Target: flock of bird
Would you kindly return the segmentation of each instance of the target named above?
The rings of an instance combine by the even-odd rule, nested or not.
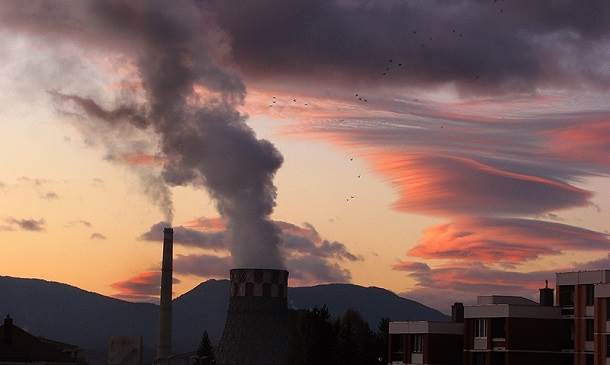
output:
[[[389,74],[401,69],[406,69],[406,65],[401,62],[395,62],[394,59],[388,59],[386,64],[385,64],[383,72],[381,72],[381,76],[386,77],[391,75]],[[355,92],[354,96],[357,102],[368,103],[368,99],[360,94]],[[456,29],[452,29],[451,33],[455,35],[459,38],[463,38],[464,34],[460,32],[456,31]],[[279,99],[273,96],[269,107],[272,107],[278,103]],[[346,199],[347,203],[356,198],[356,195],[349,195]],[[480,80],[480,75],[474,75],[473,80]],[[297,105],[297,99],[293,98],[291,103]],[[412,35],[418,35],[417,30],[412,30]],[[419,43],[421,48],[425,48],[427,46],[423,43]],[[494,4],[505,0],[493,0]],[[498,11],[499,13],[503,13],[505,9],[501,8]],[[429,37],[428,40],[433,42],[433,37]],[[352,161],[355,159],[351,156],[348,161]],[[358,174],[356,178],[360,179],[362,175]],[[304,106],[308,106],[308,103],[303,103]],[[445,128],[442,124],[439,128]],[[418,101],[418,98],[413,100]]]
[[[269,105],[269,107],[273,107],[275,104],[276,106],[279,99],[275,97],[277,96],[272,96],[272,99]],[[297,102],[297,100],[298,99],[294,98],[291,100],[293,104],[296,104]],[[306,106],[310,105],[307,103],[302,104],[305,106]]]

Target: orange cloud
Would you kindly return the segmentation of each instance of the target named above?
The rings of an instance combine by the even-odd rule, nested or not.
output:
[[[577,161],[603,165],[607,168],[610,168],[610,120],[598,120],[596,121],[584,122],[572,125],[565,128],[553,130],[547,133],[550,138],[548,145],[548,149],[551,154],[558,156],[567,161]]]
[[[498,264],[512,265],[539,258],[543,255],[552,255],[559,254],[564,250],[574,250],[589,251],[610,249],[610,238],[607,234],[558,223],[527,219],[511,218],[487,218],[478,217],[459,219],[449,223],[434,226],[425,230],[423,236],[415,247],[409,250],[408,256],[432,259],[455,259],[470,262],[481,262],[489,264]]]
[[[565,183],[545,178],[508,171],[467,158],[442,155],[420,154],[407,154],[384,152],[372,155],[375,169],[387,178],[400,191],[400,198],[393,206],[399,210],[445,216],[477,214],[492,215],[523,214],[537,214],[552,210],[587,205],[592,193]]]
[[[120,157],[120,161],[128,165],[135,166],[156,166],[164,164],[165,159],[161,157],[154,155],[143,153],[134,153],[130,154],[124,154]]]
[[[158,297],[160,290],[161,273],[158,271],[149,271],[140,273],[125,280],[113,283],[109,286],[118,291],[113,296],[124,300],[137,301],[154,302],[158,301]],[[173,282],[178,284],[180,281],[174,277]]]

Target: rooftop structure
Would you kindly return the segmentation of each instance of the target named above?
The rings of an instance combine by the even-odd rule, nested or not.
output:
[[[413,364],[419,364],[458,365],[462,364],[463,350],[463,338],[464,328],[462,315],[464,306],[460,303],[455,303],[452,307],[454,321],[400,321],[389,322],[389,362],[394,365]]]
[[[71,364],[76,365],[85,362],[78,357],[80,349],[76,346],[56,341],[33,335],[15,325],[11,317],[7,315],[3,323],[0,327],[0,364],[11,363],[9,364],[30,363],[35,363],[40,365],[49,364]]]

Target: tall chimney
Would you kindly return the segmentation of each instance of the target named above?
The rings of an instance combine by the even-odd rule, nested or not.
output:
[[[463,323],[464,321],[464,307],[463,303],[457,302],[455,302],[451,307],[451,313],[452,321],[458,323]]]
[[[173,236],[173,229],[169,227],[164,228],[162,270],[161,280],[160,301],[159,336],[157,355],[157,361],[164,364],[171,354],[172,311],[172,286]]]
[[[548,306],[552,307],[554,304],[554,291],[553,289],[548,287],[548,280],[545,280],[545,288],[543,288],[539,289],[540,293],[540,305],[543,306]]]

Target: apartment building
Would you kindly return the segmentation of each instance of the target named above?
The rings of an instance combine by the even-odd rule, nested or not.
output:
[[[552,306],[552,301],[541,300],[543,305],[522,297],[510,296],[492,296],[478,296],[476,305],[466,306],[464,312],[464,363],[470,365],[571,365],[569,354],[562,352],[562,343],[565,335],[560,308]],[[541,289],[541,298],[545,298],[550,288]]]
[[[453,307],[454,322],[390,322],[390,363],[397,365],[409,364],[520,365],[610,365],[610,270],[590,271],[556,273],[556,297],[553,289],[547,287],[540,289],[540,303],[521,297],[492,295],[478,297],[475,305]],[[457,339],[461,330],[461,340]],[[458,344],[462,346],[460,352]]]
[[[463,324],[461,323],[447,321],[443,322],[425,321],[406,321],[402,322],[390,322],[389,329],[389,363],[393,365],[429,364],[440,365],[462,365],[463,349]]]
[[[596,270],[594,271],[564,272],[556,274],[556,284],[558,294],[556,298],[557,306],[561,307],[561,313],[569,339],[565,342],[563,351],[570,354],[573,359],[572,365],[601,365],[610,364],[606,358],[608,352],[606,348],[608,343],[606,335],[609,331],[606,325],[608,311],[607,306],[610,295],[610,270]]]

